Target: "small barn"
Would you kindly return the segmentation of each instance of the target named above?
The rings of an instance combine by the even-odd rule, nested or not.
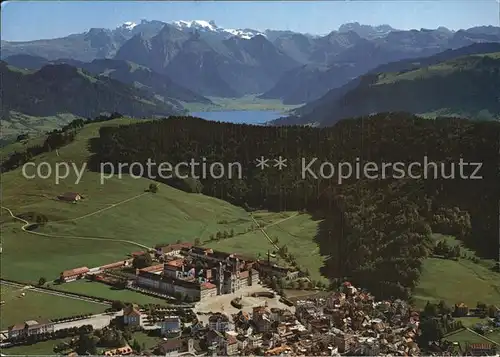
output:
[[[82,197],[79,193],[73,192],[67,192],[63,194],[58,196],[58,199],[61,200],[71,202],[76,202],[82,199]]]

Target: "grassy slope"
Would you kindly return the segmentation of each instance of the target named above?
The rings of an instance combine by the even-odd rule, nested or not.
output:
[[[106,307],[102,305],[84,301],[63,297],[46,294],[28,290],[24,291],[26,295],[20,298],[21,290],[13,287],[2,285],[0,289],[1,293],[1,299],[6,302],[0,308],[1,315],[0,324],[0,330],[4,330],[9,326],[31,319],[45,319],[66,317],[88,313],[103,313]]]
[[[268,110],[277,111],[288,111],[296,108],[301,105],[286,105],[281,102],[283,101],[272,99],[261,99],[257,98],[257,95],[247,95],[240,98],[230,98],[208,97],[215,104],[187,103],[183,103],[186,109],[192,112],[215,111],[237,111],[241,110],[250,111]]]
[[[461,259],[457,261],[435,258],[429,258],[424,262],[422,273],[419,284],[415,290],[415,299],[417,306],[424,307],[427,301],[437,302],[443,300],[452,305],[456,303],[463,302],[470,306],[475,306],[478,300],[488,304],[497,304],[500,300],[500,274],[491,270],[495,262],[483,260],[475,263],[468,259]],[[461,242],[450,236],[445,236],[436,234],[433,236],[436,241],[440,240],[444,240],[450,245],[460,245],[462,254],[464,254],[468,257],[475,257],[474,252],[462,247]]]
[[[6,120],[1,120],[2,138],[7,139],[13,138],[22,133],[27,133],[33,135],[38,135],[61,127],[78,118],[77,116],[67,113],[62,113],[55,116],[43,117],[36,117],[12,111],[10,114],[10,118]]]
[[[488,57],[494,59],[500,59],[500,53],[486,53],[488,54],[483,54],[467,56],[462,57],[440,63],[430,66],[424,67],[409,71],[387,73],[383,73],[379,75],[376,85],[396,83],[395,82],[428,78],[436,76],[446,76],[452,74],[458,70],[470,68],[471,60],[484,57]]]
[[[196,236],[202,238],[218,231],[233,228],[237,233],[252,222],[244,210],[217,199],[195,194],[188,194],[165,185],[161,185],[158,193],[145,195],[102,212],[76,220],[71,220],[107,208],[114,204],[141,194],[149,185],[150,181],[146,179],[134,179],[124,175],[120,180],[117,176],[101,185],[99,173],[85,172],[79,184],[75,184],[76,176],[73,172],[56,186],[53,179],[25,179],[20,169],[3,174],[3,191],[2,205],[10,209],[16,214],[35,212],[46,215],[51,221],[41,231],[50,234],[100,237],[108,240],[86,240],[70,238],[57,238],[38,236],[21,231],[22,223],[12,219],[2,209],[1,230],[3,240],[2,277],[35,282],[41,275],[50,280],[63,270],[85,265],[90,267],[122,259],[128,253],[142,249],[137,246],[114,241],[118,239],[132,240],[147,245],[174,242],[179,239],[193,241]],[[126,118],[113,121],[88,125],[79,133],[76,141],[59,150],[59,157],[53,152],[35,157],[34,162],[47,161],[54,167],[57,162],[67,161],[80,165],[86,161],[89,155],[87,148],[88,139],[96,136],[100,127],[106,125],[124,125],[135,121]],[[87,198],[77,204],[69,204],[53,199],[65,191],[77,191]],[[216,224],[221,219],[227,220],[229,224]]]

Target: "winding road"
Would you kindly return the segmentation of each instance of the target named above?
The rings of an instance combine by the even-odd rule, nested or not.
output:
[[[83,240],[110,241],[119,242],[136,246],[145,249],[150,250],[154,248],[152,248],[137,242],[129,240],[110,238],[112,237],[92,236],[61,235],[50,234],[38,232],[27,229],[27,228],[36,223],[31,223],[24,219],[14,215],[12,211],[8,207],[1,206],[1,208],[9,212],[10,216],[15,219],[25,224],[20,228],[25,232],[40,236],[52,238],[57,238],[74,239]],[[77,218],[65,220],[63,221],[73,221],[91,216],[92,215],[96,214],[115,207],[121,204],[137,198],[142,196],[144,193],[114,204],[109,207],[104,208]],[[55,221],[58,222],[63,222],[61,221]]]

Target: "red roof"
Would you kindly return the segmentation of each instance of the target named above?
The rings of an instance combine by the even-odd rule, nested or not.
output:
[[[91,270],[87,267],[79,267],[81,268],[77,268],[65,271],[60,274],[64,277],[71,277],[77,275],[85,274],[89,272]]]
[[[184,259],[175,259],[177,260],[172,260],[167,262],[166,265],[172,267],[181,267],[183,264],[184,263]]]
[[[240,272],[240,278],[248,278],[249,274],[249,271],[247,270]]]
[[[139,270],[143,272],[155,272],[163,270],[163,264],[157,264],[159,265],[154,265],[140,269]]]
[[[492,344],[480,343],[473,343],[475,344],[470,344],[470,349],[475,349],[488,350],[492,349]]]
[[[110,269],[118,267],[124,266],[126,261],[120,261],[118,262],[112,263],[105,265],[104,265],[99,268],[103,270],[107,269]]]
[[[235,337],[231,335],[227,334],[227,344],[230,345],[234,344],[238,342],[236,338],[237,337]]]
[[[183,243],[171,244],[163,247],[161,248],[163,252],[163,253],[167,253],[173,251],[181,250],[183,248],[189,248],[193,247],[193,244],[191,243],[185,242]]]
[[[216,285],[213,284],[209,282],[206,282],[201,284],[201,289],[203,290],[216,288]]]
[[[134,257],[139,256],[145,254],[145,252],[143,251],[137,251],[139,252],[134,252],[130,254]]]

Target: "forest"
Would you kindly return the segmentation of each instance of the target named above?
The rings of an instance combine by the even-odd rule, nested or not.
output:
[[[154,161],[176,163],[205,158],[207,162],[240,162],[244,170],[242,179],[190,179],[184,187],[186,191],[197,192],[223,199],[246,209],[291,210],[305,210],[322,221],[315,238],[320,248],[320,254],[332,256],[323,268],[323,274],[331,279],[347,278],[380,297],[410,297],[412,289],[418,281],[422,262],[435,248],[430,237],[432,232],[454,235],[482,257],[494,258],[498,251],[498,204],[500,195],[499,172],[500,123],[489,121],[472,121],[456,118],[425,119],[403,112],[379,114],[340,121],[334,127],[318,128],[299,126],[280,127],[241,125],[213,122],[191,117],[171,117],[167,120],[159,120],[118,127],[102,127],[98,138],[91,140],[90,147],[93,154],[88,166],[98,171],[102,162],[125,163]],[[385,162],[421,162],[424,156],[437,163],[451,164],[461,161],[482,163],[480,180],[433,178],[385,178],[373,179],[352,177],[339,184],[337,179],[301,178],[301,158],[318,158],[318,162]],[[272,159],[281,155],[288,159],[287,169],[281,170],[271,167],[263,171],[255,165],[255,159],[262,156]]]

